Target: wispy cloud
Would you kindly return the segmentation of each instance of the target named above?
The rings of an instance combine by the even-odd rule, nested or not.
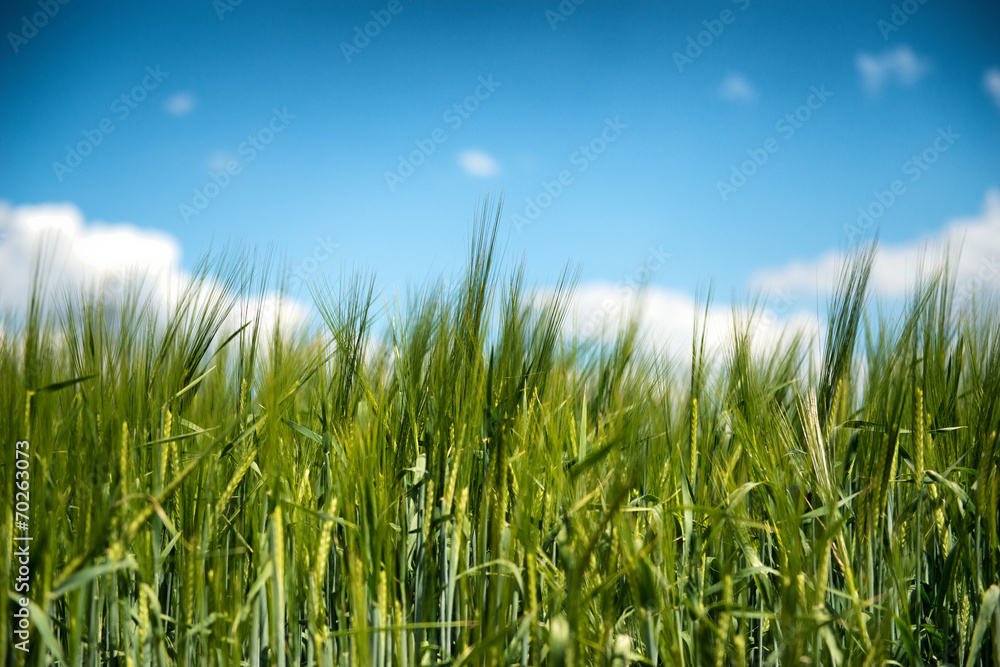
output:
[[[479,177],[489,177],[499,173],[499,166],[494,157],[482,151],[474,149],[467,149],[460,154],[458,160],[460,165],[466,172]]]
[[[880,246],[872,271],[870,285],[874,292],[885,297],[899,297],[912,287],[921,267],[932,269],[950,253],[951,268],[955,273],[959,295],[984,285],[1000,286],[1000,190],[991,190],[986,195],[981,214],[975,217],[954,219],[935,234],[899,244]],[[797,260],[778,268],[759,272],[753,279],[755,287],[770,290],[790,290],[802,292],[828,294],[834,289],[842,266],[846,259],[843,251],[830,251],[819,257],[809,260]]]
[[[718,90],[718,94],[722,99],[733,102],[744,103],[754,103],[758,98],[758,92],[751,82],[743,75],[739,73],[728,73],[719,85]]]
[[[877,95],[888,85],[897,85],[905,87],[916,85],[930,70],[930,62],[920,56],[907,46],[903,45],[875,54],[860,52],[855,59],[855,65],[861,76],[865,89],[872,95]]]
[[[173,94],[166,99],[164,105],[165,110],[172,115],[179,116],[187,115],[193,111],[197,103],[195,96],[190,92],[184,91]]]
[[[226,170],[232,161],[240,162],[238,161],[240,160],[230,153],[223,151],[216,151],[209,156],[207,160],[207,166],[214,171],[219,171]]]
[[[992,67],[985,72],[983,78],[983,86],[992,99],[995,105],[1000,109],[1000,67]]]

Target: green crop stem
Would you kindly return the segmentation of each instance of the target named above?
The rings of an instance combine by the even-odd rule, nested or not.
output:
[[[0,328],[0,532],[4,537],[0,588],[13,592],[14,441],[30,439],[32,555],[30,617],[32,654],[12,647],[15,604],[0,605],[0,665],[92,665],[394,665],[765,665],[1000,664],[998,502],[1000,458],[1000,310],[994,300],[954,303],[954,278],[946,271],[926,275],[914,285],[900,316],[878,308],[868,288],[875,247],[856,251],[828,305],[828,328],[818,341],[789,330],[774,347],[753,345],[758,305],[737,311],[737,325],[721,347],[709,348],[705,336],[709,297],[695,327],[690,359],[671,359],[656,350],[633,318],[610,339],[583,340],[567,334],[566,319],[576,280],[570,270],[542,301],[526,290],[523,266],[503,263],[496,246],[500,208],[486,202],[473,231],[465,276],[457,286],[420,285],[401,303],[384,303],[370,275],[316,285],[311,294],[322,325],[299,330],[259,324],[265,297],[273,288],[269,259],[223,253],[205,260],[167,313],[156,312],[140,283],[113,304],[96,292],[52,296],[37,271],[27,312],[6,315]]]

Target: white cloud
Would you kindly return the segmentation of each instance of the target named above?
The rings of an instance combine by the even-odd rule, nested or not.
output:
[[[79,209],[69,204],[52,204],[39,206],[0,207],[0,230],[4,234],[0,246],[0,303],[6,308],[22,308],[26,303],[36,251],[41,245],[52,269],[48,279],[50,287],[56,290],[96,284],[134,269],[155,275],[169,272],[178,266],[180,255],[179,243],[169,235],[128,225],[86,224]]]
[[[887,50],[879,54],[859,53],[855,59],[855,65],[861,75],[866,90],[873,95],[880,93],[886,85],[893,84],[909,87],[917,84],[930,70],[929,62],[919,56],[907,46],[903,45]]]
[[[718,87],[718,95],[723,99],[734,102],[747,103],[754,103],[758,98],[758,92],[750,81],[744,75],[737,73],[728,73]]]
[[[648,342],[654,350],[672,355],[675,359],[686,360],[690,358],[695,319],[704,327],[707,350],[724,353],[732,343],[734,330],[745,330],[745,313],[727,304],[710,305],[705,322],[705,304],[685,292],[657,287],[650,287],[641,292],[623,289],[621,285],[597,282],[582,285],[575,291],[567,312],[567,334],[587,338],[610,339],[627,319],[637,313],[640,329],[640,339]],[[782,302],[771,299],[771,303],[758,310],[752,324],[754,348],[759,351],[775,349],[784,334],[799,331],[807,335],[809,340],[815,341],[820,329],[817,318],[806,311],[793,309],[795,302]],[[540,305],[548,294],[539,294]]]
[[[997,107],[1000,108],[1000,67],[993,67],[984,72],[983,81],[984,88],[990,96]]]
[[[467,172],[475,176],[482,177],[487,177],[495,175],[499,170],[499,166],[494,158],[490,155],[484,152],[473,149],[467,149],[460,154],[458,160],[461,167]]]
[[[947,252],[951,253],[951,268],[957,282],[957,297],[962,298],[984,285],[995,287],[1000,284],[1000,189],[987,192],[981,213],[977,216],[952,220],[937,233],[900,244],[879,246],[869,283],[873,291],[881,296],[896,297],[903,295],[913,287],[920,268],[933,269],[940,265]],[[813,260],[796,260],[782,267],[759,272],[752,281],[757,288],[776,290],[807,290],[824,294],[830,293],[835,287],[845,256],[842,251],[830,251]]]
[[[180,116],[186,115],[191,112],[195,108],[197,101],[195,97],[191,92],[185,91],[173,94],[166,99],[164,106],[167,112],[173,115]]]
[[[62,294],[79,294],[81,289],[101,289],[109,302],[114,303],[122,299],[124,286],[134,281],[142,285],[155,314],[161,316],[168,312],[182,292],[193,285],[192,278],[181,266],[181,250],[178,241],[169,234],[128,224],[113,224],[85,221],[79,209],[70,204],[52,204],[12,207],[0,201],[0,311],[24,313],[32,281],[35,256],[40,248],[49,272],[45,275],[46,299],[50,304]],[[304,306],[290,299],[282,299],[278,307],[278,295],[268,294],[261,320],[269,330],[274,318],[280,313],[282,320],[293,327],[305,321],[307,312]],[[256,301],[229,294],[222,294],[234,304],[233,314],[226,326],[230,330],[242,322],[238,322],[241,312],[253,312]],[[220,287],[210,279],[197,285],[199,301],[207,300],[213,291],[219,294]]]
[[[224,151],[218,151],[208,156],[207,165],[212,171],[223,171],[227,170],[231,162],[241,162],[236,157],[231,154]]]

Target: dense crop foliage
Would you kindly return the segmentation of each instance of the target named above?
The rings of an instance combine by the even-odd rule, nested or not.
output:
[[[28,312],[0,330],[1,588],[11,592],[15,440],[31,442],[31,653],[15,650],[11,603],[0,607],[0,664],[135,665],[679,665],[1000,664],[998,505],[1000,446],[1000,316],[995,309],[956,302],[946,274],[921,281],[898,319],[874,311],[865,292],[873,254],[862,251],[844,273],[819,354],[793,334],[766,352],[752,346],[753,318],[733,330],[727,348],[708,355],[698,334],[690,359],[674,364],[646,350],[634,324],[603,345],[574,343],[563,336],[570,278],[542,305],[528,294],[521,269],[505,270],[494,251],[495,214],[484,208],[464,280],[455,289],[427,289],[387,312],[363,277],[313,293],[325,329],[309,335],[260,330],[253,311],[235,333],[222,330],[239,297],[264,295],[265,278],[240,262],[205,263],[195,283],[160,322],[138,288],[113,305],[92,294],[54,300],[37,287]]]

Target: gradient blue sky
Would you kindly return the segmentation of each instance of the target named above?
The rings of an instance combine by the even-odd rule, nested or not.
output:
[[[844,227],[902,172],[905,161],[931,146],[941,127],[961,136],[878,220],[884,243],[903,243],[941,229],[954,217],[977,215],[989,190],[1000,185],[1000,78],[1000,7],[994,2],[926,1],[897,31],[885,36],[877,22],[892,19],[892,1],[626,3],[587,0],[552,28],[560,2],[478,3],[400,2],[401,11],[348,62],[341,45],[390,3],[243,2],[219,17],[219,2],[99,3],[71,0],[28,40],[11,39],[39,9],[39,2],[5,2],[0,13],[0,76],[5,102],[0,108],[0,198],[13,206],[66,202],[79,207],[87,221],[125,222],[176,237],[188,267],[208,248],[232,239],[277,248],[292,264],[314,255],[317,236],[340,243],[337,254],[318,269],[336,276],[342,264],[372,268],[383,285],[401,286],[462,265],[473,213],[487,191],[506,194],[503,235],[509,253],[525,256],[532,282],[552,282],[567,262],[582,267],[582,281],[618,281],[644,262],[651,246],[670,252],[670,262],[651,276],[653,285],[689,291],[713,278],[722,294],[746,292],[753,274],[846,245]],[[295,116],[190,223],[178,211],[245,140],[269,124],[275,107]],[[779,149],[725,202],[716,184],[771,137]],[[115,127],[77,168],[57,179],[52,163],[108,117]],[[393,192],[384,175],[440,127],[447,139]],[[532,224],[518,231],[511,220],[564,169],[574,180]],[[147,66],[169,74],[124,118],[111,109],[116,98],[142,82]],[[775,124],[822,86],[834,94],[786,139]],[[581,173],[573,153],[599,136],[609,117],[628,126]],[[724,11],[732,21],[680,72],[674,56]],[[456,128],[444,112],[476,91],[480,76],[501,84]],[[469,150],[483,153],[466,169],[460,157]]]

